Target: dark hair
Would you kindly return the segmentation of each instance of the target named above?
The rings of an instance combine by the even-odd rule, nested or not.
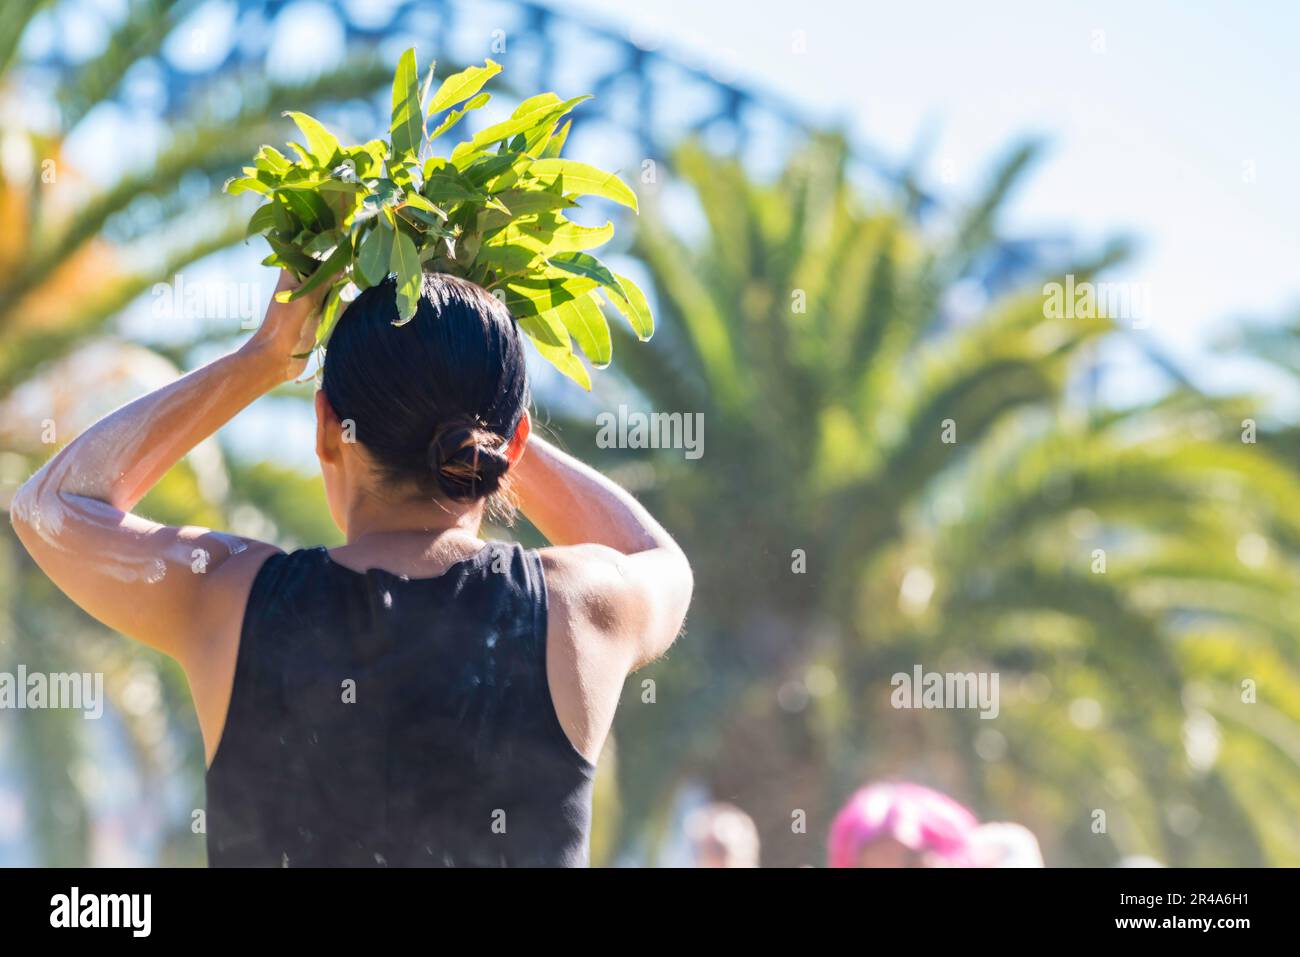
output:
[[[505,304],[474,283],[445,274],[426,274],[414,319],[397,326],[396,282],[391,278],[360,293],[341,316],[327,344],[321,387],[339,419],[354,422],[356,440],[364,446],[383,475],[393,483],[414,485],[422,493],[470,503],[498,491],[509,465],[504,450],[529,401],[522,338]]]

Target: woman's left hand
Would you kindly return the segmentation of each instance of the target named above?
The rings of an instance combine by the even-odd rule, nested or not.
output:
[[[277,382],[292,380],[302,374],[315,340],[316,330],[321,317],[320,306],[326,286],[294,301],[282,303],[273,296],[261,325],[243,348],[258,356],[271,367]],[[302,284],[288,271],[282,269],[275,293],[296,289]]]

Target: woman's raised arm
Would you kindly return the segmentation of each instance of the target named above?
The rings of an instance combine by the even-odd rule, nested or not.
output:
[[[529,435],[525,453],[512,472],[511,486],[525,515],[556,548],[543,550],[548,562],[548,584],[552,595],[626,650],[628,670],[633,670],[663,654],[676,638],[685,619],[694,583],[688,559],[669,534],[632,495],[603,475],[536,436]]]
[[[315,302],[308,297],[290,304],[271,303],[261,328],[243,347],[109,414],[61,450],[19,489],[9,511],[16,533],[37,564],[66,595],[104,624],[178,658],[186,658],[196,634],[204,633],[204,609],[221,605],[212,599],[233,576],[221,573],[236,555],[244,563],[261,565],[272,546],[200,528],[163,526],[129,513],[139,500],[181,458],[259,396],[302,371],[304,360],[291,358],[309,348],[314,329]],[[276,290],[294,287],[292,277],[284,273]]]

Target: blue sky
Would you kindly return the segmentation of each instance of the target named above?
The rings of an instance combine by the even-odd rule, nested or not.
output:
[[[844,124],[891,156],[906,157],[920,138],[932,133],[930,182],[959,197],[976,191],[990,163],[1017,135],[1040,134],[1052,144],[1048,154],[1009,207],[1008,223],[1017,230],[1072,235],[1087,241],[1125,232],[1139,241],[1140,255],[1114,280],[1147,283],[1155,306],[1151,334],[1207,384],[1225,387],[1251,382],[1252,368],[1214,361],[1213,343],[1245,316],[1271,320],[1300,308],[1300,179],[1294,170],[1300,143],[1300,3],[1106,2],[1079,3],[987,2],[844,3],[825,0],[732,2],[595,0],[551,0],[548,5],[633,29],[666,51],[678,51],[747,86],[779,92],[813,116]],[[804,31],[806,53],[793,53],[794,31]]]

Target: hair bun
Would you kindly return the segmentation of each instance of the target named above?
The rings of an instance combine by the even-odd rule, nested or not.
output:
[[[483,427],[466,423],[453,423],[444,426],[435,433],[428,447],[428,461],[435,475],[439,487],[448,498],[458,501],[474,501],[496,492],[510,464],[504,451],[505,439]]]

